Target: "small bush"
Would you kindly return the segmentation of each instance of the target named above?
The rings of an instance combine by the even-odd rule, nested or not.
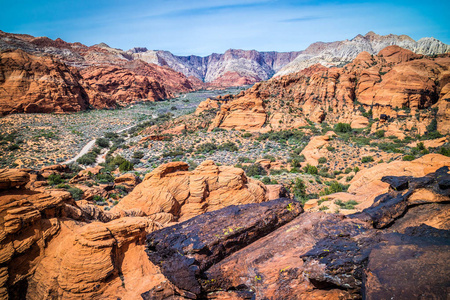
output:
[[[272,155],[266,154],[268,155],[265,155],[264,154],[263,159],[266,159],[270,161],[271,162],[275,162],[276,160],[274,156]]]
[[[331,194],[345,191],[348,189],[348,185],[343,185],[336,181],[332,181],[332,182],[326,184],[329,184],[329,187],[326,188],[319,193],[319,195],[323,196]]]
[[[20,149],[20,146],[16,144],[12,144],[8,146],[7,149],[7,150],[12,151]]]
[[[247,167],[244,167],[244,169],[246,173],[247,176],[254,177],[258,175],[267,175],[267,172],[258,162]]]
[[[267,185],[270,184],[271,184],[271,179],[268,177],[263,177],[261,181],[262,183]]]
[[[77,201],[82,199],[83,193],[84,193],[81,189],[73,187],[71,188],[69,188],[68,191],[71,195],[73,199]]]
[[[346,123],[337,123],[334,127],[334,131],[337,132],[342,133],[351,132],[352,130],[350,124]]]
[[[210,152],[216,150],[217,150],[217,146],[213,143],[207,142],[209,143],[204,143],[197,146],[197,153],[205,153]]]
[[[119,167],[119,171],[121,172],[125,172],[133,170],[133,164],[130,162],[126,160],[120,164]]]
[[[339,206],[343,209],[353,209],[355,208],[353,207],[359,203],[353,200],[349,200],[345,202],[344,202],[341,200],[335,200],[335,204]]]
[[[132,158],[138,159],[142,159],[144,157],[144,153],[141,151],[135,151],[133,154]]]
[[[253,163],[254,161],[254,160],[247,157],[240,156],[242,157],[238,157],[238,162],[243,163]]]
[[[312,166],[308,164],[308,165],[303,168],[304,172],[312,175],[318,174],[318,170],[317,167],[313,166]]]
[[[385,131],[383,130],[379,130],[375,132],[375,136],[380,139],[381,137],[382,139],[385,135]]]
[[[105,202],[104,198],[99,195],[94,195],[93,200],[95,203]]]
[[[372,156],[364,156],[366,157],[362,157],[361,162],[364,163],[373,162],[374,160]]]
[[[411,161],[415,159],[416,158],[412,155],[407,155],[403,156],[402,160],[405,161]]]
[[[441,147],[438,151],[438,153],[443,155],[446,156],[450,157],[450,146],[446,146],[448,147]]]
[[[53,186],[53,185],[57,185],[63,183],[64,181],[59,174],[51,174],[50,176],[49,174],[48,180],[47,178],[48,184],[49,184]]]
[[[327,159],[325,157],[321,157],[318,159],[318,163],[321,164],[323,164],[327,162]]]
[[[239,150],[239,149],[236,144],[230,141],[231,142],[227,142],[221,145],[220,145],[219,149],[222,150],[231,152],[235,152]]]
[[[292,186],[291,188],[295,198],[298,200],[300,200],[303,204],[307,201],[306,198],[306,187],[302,180],[300,178],[296,178],[295,182],[292,182]]]
[[[109,146],[109,140],[105,138],[98,138],[96,141],[96,145],[102,148],[110,147]]]

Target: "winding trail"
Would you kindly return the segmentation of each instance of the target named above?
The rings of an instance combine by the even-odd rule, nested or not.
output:
[[[95,144],[96,140],[97,139],[92,139],[94,140],[89,141],[80,151],[75,157],[66,161],[61,163],[62,164],[69,164],[75,162],[79,158],[90,151]]]
[[[68,160],[61,163],[62,164],[68,164],[76,162],[76,160],[82,156],[90,151],[94,146],[97,139],[93,139],[86,144],[74,158]],[[109,150],[109,146],[104,152],[102,149],[102,153],[101,153],[97,156],[96,165],[105,161],[104,154]],[[116,133],[121,133],[137,125],[138,124],[134,124],[134,125],[129,126],[120,130],[116,131]]]

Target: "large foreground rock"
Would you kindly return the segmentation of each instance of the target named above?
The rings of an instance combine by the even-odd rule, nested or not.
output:
[[[167,294],[179,299],[350,299],[417,299],[423,297],[434,299],[447,299],[450,286],[449,271],[446,261],[450,258],[450,220],[448,203],[450,199],[450,176],[448,166],[422,177],[385,177],[381,179],[391,187],[389,192],[378,197],[373,205],[362,212],[348,216],[318,212],[302,214],[283,226],[268,234],[262,234],[254,238],[252,220],[259,220],[250,214],[246,220],[249,227],[242,228],[250,234],[246,235],[237,229],[238,244],[233,238],[231,243],[217,231],[223,227],[233,210],[228,208],[193,218],[186,222],[154,232],[147,237],[149,259],[160,265],[171,282],[142,294],[143,299],[163,299]],[[276,201],[251,206],[259,206],[278,205]],[[240,250],[237,245],[250,244]]]

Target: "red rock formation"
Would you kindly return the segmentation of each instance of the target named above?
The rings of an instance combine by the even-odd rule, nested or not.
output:
[[[138,75],[130,70],[119,67],[113,66],[98,67],[90,67],[82,70],[81,73],[86,82],[90,84],[95,89],[104,94],[109,96],[109,98],[119,103],[127,104],[136,101],[155,101],[167,98],[171,95],[159,82],[149,79],[149,77]]]
[[[189,92],[195,90],[195,83],[192,83],[190,79],[186,78],[182,73],[174,71],[174,70],[166,66],[159,66],[154,64],[150,64],[140,60],[136,60],[128,62],[123,66],[127,69],[130,70],[139,75],[145,76],[157,82],[172,94],[184,92]]]
[[[266,131],[297,127],[308,119],[314,122],[326,121],[331,124],[339,122],[352,123],[355,129],[368,124],[367,119],[363,117],[361,111],[372,111],[373,118],[379,118],[381,113],[396,117],[399,108],[407,108],[413,112],[429,108],[435,104],[438,108],[438,128],[442,133],[449,132],[446,96],[449,79],[447,70],[450,66],[450,58],[447,54],[436,58],[423,57],[396,46],[389,46],[381,51],[379,56],[373,56],[365,52],[360,53],[353,62],[341,68],[326,68],[316,65],[295,74],[288,75],[255,85],[223,106],[217,115],[210,129],[217,127],[229,129],[233,128],[257,131]],[[429,112],[423,111],[424,116],[429,123],[432,117]],[[252,122],[249,116],[255,116],[258,122]],[[267,122],[262,121],[266,115],[270,115]]]
[[[91,103],[91,100],[94,99],[101,103],[101,106],[108,106],[112,103],[101,97],[85,83],[78,71],[51,57],[39,57],[25,53],[21,49],[16,51],[0,53],[0,114],[5,114],[19,112],[33,113],[40,112],[73,112],[87,109]]]
[[[147,238],[149,259],[160,267],[171,283],[151,289],[141,296],[145,299],[161,299],[165,295],[180,295],[180,298],[235,299],[370,299],[403,298],[416,299],[425,294],[437,299],[446,297],[450,271],[446,263],[450,256],[448,208],[450,180],[449,169],[444,167],[422,177],[398,177],[390,176],[383,179],[392,189],[377,198],[377,202],[363,211],[346,217],[338,214],[313,213],[297,211],[297,204],[281,199],[269,202],[227,208],[193,218],[185,222],[151,233]],[[267,227],[276,227],[287,218],[292,219],[292,214],[299,215],[285,225],[267,234]],[[255,241],[256,232],[265,232]],[[266,213],[269,206],[274,214]],[[416,192],[422,195],[415,197]]]
[[[202,213],[219,209],[231,205],[260,202],[267,201],[265,186],[258,181],[246,177],[244,171],[238,168],[222,166],[218,167],[211,161],[205,161],[192,172],[188,171],[188,164],[181,162],[174,162],[162,165],[146,175],[145,179],[129,194],[120,201],[111,211],[114,212],[136,208],[140,209],[149,216],[153,217],[157,221],[163,223],[180,220],[185,220]]]

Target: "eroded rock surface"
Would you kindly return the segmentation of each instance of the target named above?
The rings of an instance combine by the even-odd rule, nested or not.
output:
[[[391,187],[389,192],[379,196],[373,205],[362,212],[348,216],[318,212],[305,212],[283,226],[258,238],[251,234],[245,235],[241,230],[253,231],[249,229],[236,230],[240,245],[249,244],[241,249],[234,242],[222,249],[221,256],[214,250],[228,240],[216,231],[224,228],[215,224],[227,224],[226,217],[231,217],[235,208],[227,208],[193,218],[186,222],[154,232],[147,237],[149,258],[161,266],[171,283],[150,290],[141,296],[145,299],[163,299],[163,295],[173,295],[182,299],[289,299],[382,299],[392,297],[402,299],[412,299],[424,296],[436,299],[446,299],[450,285],[448,268],[446,262],[450,256],[450,239],[449,188],[450,176],[448,167],[443,167],[423,177],[385,177],[381,179]],[[254,204],[241,208],[276,205],[278,201]],[[250,215],[246,219],[250,227],[254,228],[249,222],[258,220]]]
[[[387,136],[405,137],[403,130],[413,130],[422,135],[432,120],[437,119],[439,132],[445,134],[449,131],[448,106],[448,71],[450,59],[447,53],[434,58],[419,55],[397,46],[388,46],[376,55],[371,55],[367,52],[362,52],[350,63],[340,68],[327,68],[318,64],[296,73],[274,78],[265,82],[256,84],[251,88],[237,95],[221,107],[209,129],[216,127],[227,129],[240,129],[263,132],[294,128],[307,125],[308,120],[317,123],[327,122],[328,124],[349,123],[352,128],[362,128],[369,125],[367,116],[377,119],[382,115],[388,116],[389,121],[380,120],[372,124],[371,131],[385,130]],[[438,110],[434,113],[430,111],[432,107]]]
[[[246,177],[242,169],[224,166],[216,166],[213,162],[208,160],[199,165],[194,171],[188,171],[188,164],[183,162],[173,162],[159,166],[145,177],[142,183],[137,186],[132,192],[122,199],[118,205],[113,208],[113,212],[135,208],[140,208],[146,215],[151,216],[158,222],[165,223],[176,221],[183,221],[202,213],[216,210],[230,205],[265,202],[267,199],[265,186],[260,182]]]

